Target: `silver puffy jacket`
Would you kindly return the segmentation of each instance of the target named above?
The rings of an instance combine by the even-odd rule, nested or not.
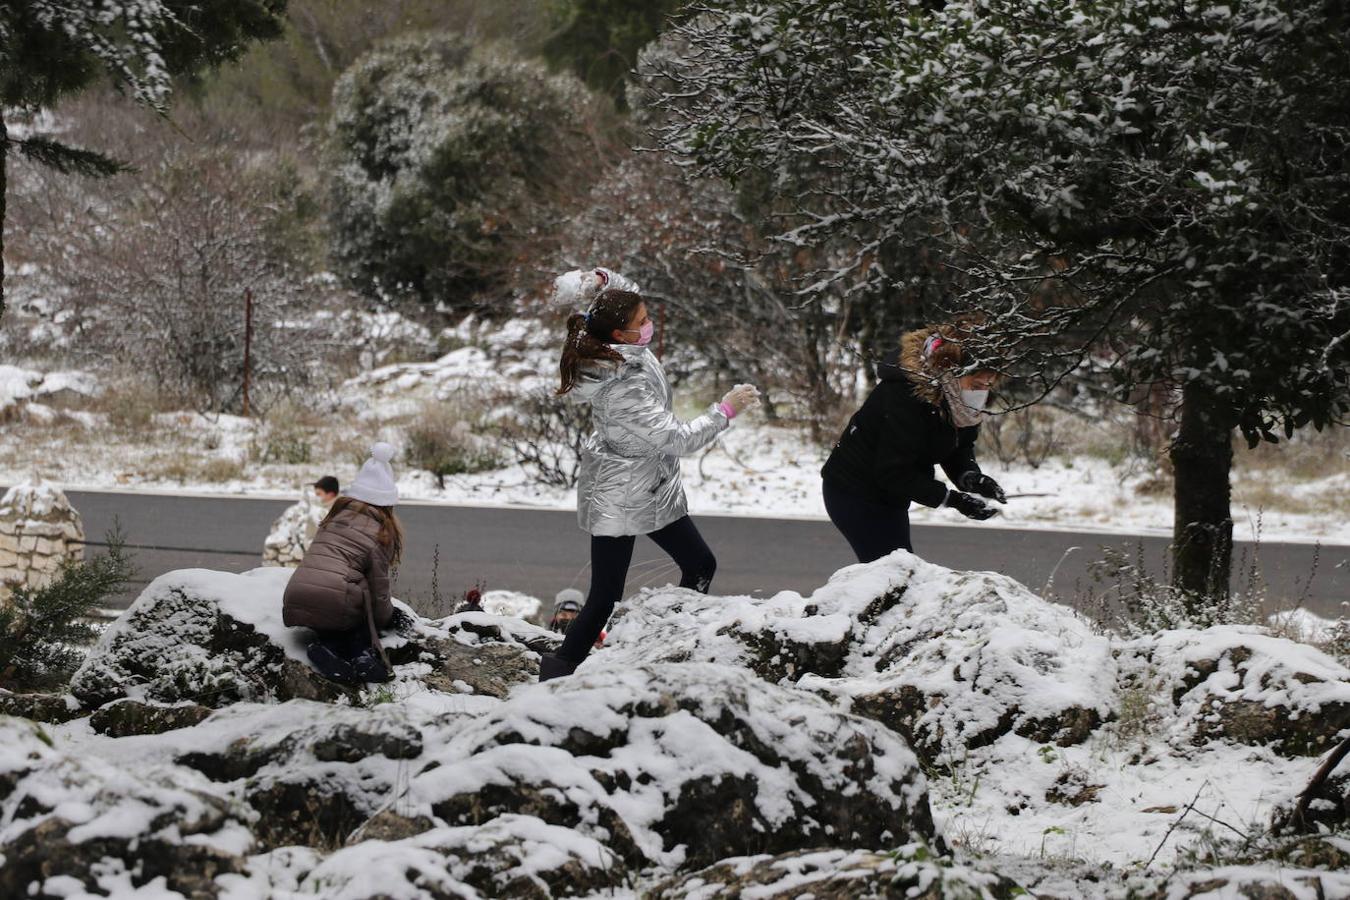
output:
[[[599,364],[583,369],[572,394],[592,405],[594,431],[584,443],[578,485],[578,518],[581,528],[591,534],[605,536],[642,535],[657,531],[687,514],[687,502],[682,485],[679,458],[705,447],[729,426],[729,420],[717,405],[692,422],[682,422],[672,413],[672,391],[659,360],[645,347],[619,344],[612,347],[624,357],[622,364]]]

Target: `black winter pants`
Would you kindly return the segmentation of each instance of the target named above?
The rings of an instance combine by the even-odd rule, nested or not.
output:
[[[349,661],[353,660],[373,647],[369,630],[365,624],[355,628],[343,631],[325,630],[315,630],[316,640],[340,658]]]
[[[568,628],[562,645],[555,655],[568,662],[578,664],[585,659],[622,596],[636,540],[635,536],[591,536],[591,583],[586,603],[577,617]],[[690,518],[685,516],[648,536],[676,562],[682,572],[679,586],[707,593],[716,569],[716,559]]]
[[[908,508],[883,505],[854,495],[831,485],[828,480],[823,485],[823,497],[826,510],[832,522],[848,541],[859,561],[864,563],[875,561],[898,549],[912,550],[908,512]]]

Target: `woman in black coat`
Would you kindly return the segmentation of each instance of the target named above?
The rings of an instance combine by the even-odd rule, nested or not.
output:
[[[860,562],[870,562],[902,548],[911,552],[908,509],[913,500],[932,508],[951,507],[970,519],[987,520],[998,512],[981,497],[1005,503],[1004,491],[976,464],[974,449],[985,399],[997,376],[992,370],[959,374],[969,362],[954,326],[942,326],[905,333],[900,348],[878,368],[879,382],[860,409],[853,415],[822,469],[824,502],[830,518],[849,542]],[[938,464],[959,490],[950,489],[933,475]]]

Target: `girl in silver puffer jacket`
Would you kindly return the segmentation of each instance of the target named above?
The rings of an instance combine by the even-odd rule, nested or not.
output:
[[[588,312],[571,316],[561,362],[561,394],[572,393],[591,405],[594,430],[584,444],[578,486],[578,517],[581,528],[591,534],[592,579],[586,604],[569,628],[562,648],[541,660],[540,681],[571,673],[585,658],[622,594],[637,535],[646,535],[671,556],[681,569],[680,586],[707,593],[717,562],[690,518],[680,475],[679,457],[703,449],[728,427],[732,418],[758,400],[758,391],[750,385],[738,385],[703,415],[687,423],[672,414],[673,394],[660,363],[647,347],[654,331],[644,300],[636,291],[618,289],[619,276],[600,268],[583,279],[587,296],[595,296]]]

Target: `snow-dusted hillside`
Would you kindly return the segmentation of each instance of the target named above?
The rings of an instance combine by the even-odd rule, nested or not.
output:
[[[558,335],[538,321],[518,318],[496,326],[469,319],[440,337],[459,347],[433,360],[380,365],[339,384],[331,395],[314,398],[306,408],[278,409],[263,420],[185,412],[145,414],[145,420],[130,427],[92,401],[103,386],[90,374],[0,367],[0,414],[23,420],[25,427],[0,433],[0,483],[21,480],[37,462],[43,475],[70,488],[145,488],[290,497],[321,473],[350,477],[369,442],[379,438],[406,447],[409,428],[433,413],[462,417],[463,441],[496,456],[497,467],[438,479],[403,460],[397,471],[404,499],[571,509],[576,499],[573,489],[542,484],[491,432],[522,398],[551,393],[555,378]],[[1003,526],[1170,534],[1173,508],[1167,490],[1157,491],[1154,472],[1116,447],[1119,425],[1070,417],[1058,424],[1059,432],[1098,432],[1091,454],[1066,445],[1032,466],[1022,460],[1001,464],[987,445],[981,452],[982,463],[1015,497],[1002,511]],[[818,473],[827,451],[798,428],[770,424],[758,413],[742,418],[705,453],[682,461],[692,511],[696,513],[824,518]],[[1333,463],[1312,469],[1244,468],[1241,453],[1233,476],[1236,537],[1350,544],[1350,517],[1337,514],[1339,499],[1350,494],[1350,469]],[[678,403],[692,416],[716,391],[691,384],[681,389]],[[914,507],[914,522],[965,525],[966,521],[950,511]],[[383,327],[395,334],[414,326],[400,319]],[[45,448],[40,461],[30,451],[35,439]]]

